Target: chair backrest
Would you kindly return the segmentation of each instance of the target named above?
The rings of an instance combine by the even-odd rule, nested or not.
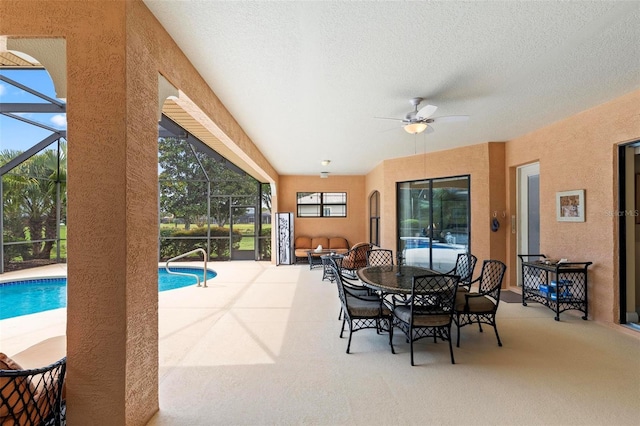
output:
[[[366,252],[367,262],[367,266],[374,266],[393,265],[394,263],[393,254],[392,250],[386,249],[373,249]]]
[[[372,244],[368,243],[361,242],[353,246],[344,256],[342,263],[342,268],[347,269],[354,270],[368,266],[367,265],[367,260],[366,253],[372,248]]]
[[[341,302],[343,310],[348,313],[348,308],[346,295],[342,279],[342,276],[339,271],[335,266],[335,261],[333,261],[333,264],[329,266],[330,271],[335,278],[336,286],[337,284],[339,298]]]
[[[507,268],[504,263],[498,260],[484,260],[479,281],[479,292],[494,299],[495,300],[496,307],[499,302],[502,283]]]
[[[0,367],[0,424],[38,425],[49,424],[63,424],[62,397],[66,365],[66,357],[46,367],[26,370],[16,369],[1,369],[7,367]]]
[[[334,268],[336,271],[341,272],[341,269],[342,257],[335,256],[331,255],[326,256],[327,260],[328,258],[329,266]]]
[[[469,253],[459,253],[457,257],[455,268],[453,273],[461,278],[460,279],[459,283],[464,286],[468,286],[472,280],[473,273],[477,262],[477,257]]]
[[[411,309],[412,317],[415,315],[447,315],[452,316],[459,279],[458,275],[438,274],[429,274],[413,277],[412,282]]]

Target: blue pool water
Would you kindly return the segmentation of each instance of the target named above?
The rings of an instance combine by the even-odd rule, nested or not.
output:
[[[0,283],[0,320],[44,311],[66,307],[67,302],[66,293],[66,278],[44,278]],[[159,292],[197,284],[196,278],[170,274],[163,268],[158,270],[159,276]],[[198,274],[202,283],[204,274],[203,268],[171,268],[171,271]],[[207,268],[207,280],[216,277],[216,272]]]
[[[422,248],[427,248],[431,247],[435,249],[458,249],[454,245],[443,243],[435,242],[431,243],[429,240],[420,238],[405,238],[405,249]]]

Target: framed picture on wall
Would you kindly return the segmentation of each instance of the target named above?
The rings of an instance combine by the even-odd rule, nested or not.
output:
[[[574,222],[585,222],[585,190],[574,190],[572,191],[556,192],[557,220],[559,221]]]

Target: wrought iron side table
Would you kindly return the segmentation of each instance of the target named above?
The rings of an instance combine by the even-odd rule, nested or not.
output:
[[[537,302],[546,306],[555,312],[555,320],[559,321],[559,313],[569,310],[578,310],[584,313],[582,320],[588,320],[588,294],[587,269],[593,262],[572,262],[552,263],[542,253],[532,255],[518,255],[521,261],[522,285],[522,305],[527,307],[527,301]]]

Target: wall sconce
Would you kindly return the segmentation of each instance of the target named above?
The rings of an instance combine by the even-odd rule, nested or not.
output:
[[[321,163],[321,165],[326,166],[328,166],[329,165],[331,161],[329,160],[322,160]]]
[[[329,172],[323,171],[324,172],[320,172],[320,178],[328,178],[329,176]]]

